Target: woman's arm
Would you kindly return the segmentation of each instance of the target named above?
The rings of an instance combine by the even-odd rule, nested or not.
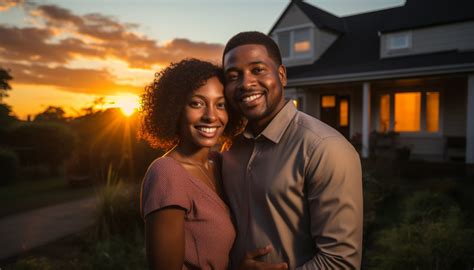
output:
[[[179,207],[167,207],[153,212],[146,216],[145,221],[145,233],[146,251],[149,265],[149,269],[160,269],[181,270],[183,265],[185,250],[184,222],[185,210]]]

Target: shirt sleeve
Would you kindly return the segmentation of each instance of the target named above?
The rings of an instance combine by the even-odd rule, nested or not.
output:
[[[343,138],[334,136],[323,139],[316,145],[311,154],[307,166],[306,181],[311,219],[311,233],[315,242],[317,252],[314,257],[303,265],[297,268],[302,270],[311,269],[360,269],[362,250],[363,205],[362,192],[362,176],[359,156],[350,143]]]
[[[143,219],[152,212],[169,206],[176,206],[184,209],[188,213],[190,212],[191,204],[187,190],[190,185],[186,185],[187,177],[184,168],[180,168],[178,164],[174,164],[173,161],[163,160],[158,159],[151,164],[145,175],[143,182],[141,194],[141,212]]]

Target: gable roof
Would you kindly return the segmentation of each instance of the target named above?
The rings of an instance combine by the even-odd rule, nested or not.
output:
[[[334,78],[333,82],[342,81],[335,78],[346,77],[346,81],[356,81],[368,74],[394,74],[404,70],[433,70],[437,68],[456,66],[470,66],[470,71],[474,70],[474,51],[448,51],[433,53],[385,58],[380,58],[380,32],[419,27],[444,23],[470,20],[474,20],[474,9],[467,10],[468,6],[472,6],[473,0],[456,0],[456,6],[445,0],[408,0],[405,6],[397,7],[339,18],[344,22],[345,30],[317,61],[312,64],[289,67],[287,69],[290,87],[299,81],[309,81],[311,77],[311,84],[320,81],[322,83],[329,82],[328,78]],[[432,8],[420,6],[416,1],[428,2]],[[431,13],[441,16],[440,22],[436,21]],[[442,9],[446,13],[442,16],[438,14]]]
[[[333,31],[340,33],[344,33],[345,31],[344,21],[340,18],[328,12],[314,6],[310,5],[306,3],[301,0],[292,0],[288,5],[280,17],[270,30],[269,33],[273,32],[282,19],[283,19],[293,4],[300,8],[300,9],[317,27],[321,29],[325,29]]]
[[[434,0],[407,0],[404,7],[396,10],[392,16],[386,18],[383,25],[380,29],[381,32],[389,32],[407,29],[412,29],[442,24],[446,24],[474,19],[474,1],[470,0],[460,0],[452,1],[444,0],[440,1]]]

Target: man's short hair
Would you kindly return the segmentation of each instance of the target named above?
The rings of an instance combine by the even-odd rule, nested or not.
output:
[[[241,32],[232,37],[227,43],[224,50],[222,60],[224,63],[224,58],[227,53],[231,50],[239,46],[251,44],[255,44],[262,45],[266,48],[268,54],[274,61],[279,67],[282,63],[281,55],[278,46],[272,38],[265,34],[257,31],[250,31],[246,32]]]

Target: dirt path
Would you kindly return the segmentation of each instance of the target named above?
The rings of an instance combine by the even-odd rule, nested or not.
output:
[[[40,246],[79,231],[93,224],[93,214],[96,203],[96,197],[87,198],[75,201],[42,208],[10,216],[0,219],[0,259],[8,258],[22,253],[33,248]]]

